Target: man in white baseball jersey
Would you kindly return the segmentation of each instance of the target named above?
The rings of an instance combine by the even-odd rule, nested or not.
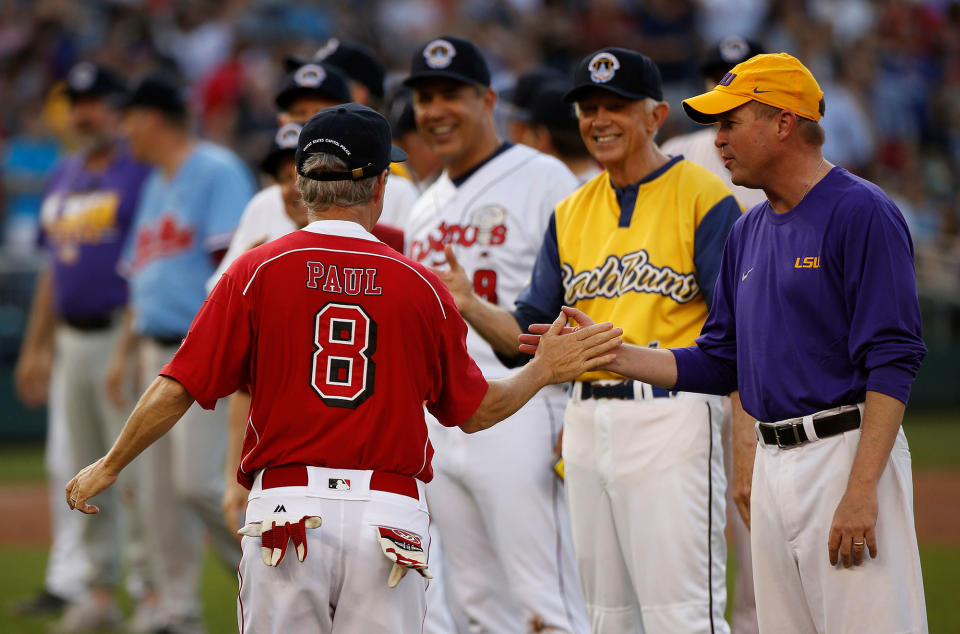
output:
[[[662,101],[661,72],[649,58],[628,49],[606,48],[585,57],[576,68],[573,88],[564,99],[577,104],[581,136],[591,153],[606,169],[556,206],[527,288],[518,296],[513,314],[479,296],[454,261],[448,283],[466,320],[501,354],[511,354],[514,339],[531,323],[563,305],[582,307],[623,320],[626,340],[650,347],[668,346],[670,341],[692,342],[708,314],[724,240],[742,211],[728,189],[714,176],[696,164],[661,153],[653,137],[670,110]],[[729,632],[723,615],[725,601],[724,478],[720,437],[722,406],[719,398],[659,389],[607,372],[593,372],[577,378],[565,415],[562,453],[578,564],[591,625],[595,633],[660,633]]]
[[[588,629],[575,567],[562,485],[550,468],[552,453],[562,422],[564,391],[557,387],[543,390],[515,415],[494,430],[468,439],[433,425],[430,438],[442,449],[429,495],[443,544],[454,596],[475,631],[505,634],[531,631],[584,632]],[[424,192],[414,208],[407,229],[408,254],[416,261],[433,267],[446,265],[445,249],[452,249],[463,261],[476,291],[491,302],[509,307],[527,281],[553,206],[576,187],[576,179],[560,161],[521,145],[502,143],[497,134],[492,113],[496,99],[486,62],[474,44],[460,38],[446,37],[427,43],[413,55],[411,75],[403,82],[413,89],[415,118],[420,132],[446,167],[444,173]],[[508,370],[472,328],[467,337],[468,350],[488,377],[505,376]]]
[[[405,158],[392,144],[388,122],[373,110],[353,103],[322,110],[304,126],[297,156],[300,190],[314,220],[308,227],[244,254],[230,267],[198,313],[180,350],[147,390],[109,454],[81,471],[64,489],[69,506],[90,514],[99,510],[87,501],[108,488],[131,459],[172,428],[194,401],[210,409],[218,399],[246,385],[254,398],[238,476],[251,488],[239,574],[238,623],[241,633],[408,634],[422,631],[429,561],[428,516],[424,486],[432,478],[432,450],[423,416],[423,404],[444,424],[470,433],[489,428],[519,408],[543,386],[616,359],[604,352],[620,344],[619,331],[604,325],[573,337],[547,336],[533,362],[511,376],[487,382],[466,352],[466,328],[449,294],[433,273],[381,243],[370,232],[380,213],[390,161]],[[562,329],[562,316],[553,325],[554,334]]]

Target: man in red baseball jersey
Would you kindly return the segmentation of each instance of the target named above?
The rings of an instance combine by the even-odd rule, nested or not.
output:
[[[173,426],[194,399],[207,408],[241,387],[248,387],[252,398],[238,478],[251,489],[243,536],[238,617],[241,632],[419,632],[424,616],[429,540],[424,484],[432,479],[432,452],[423,415],[423,402],[442,424],[470,433],[487,428],[515,411],[546,384],[565,381],[611,360],[621,332],[604,323],[578,332],[575,337],[546,336],[532,362],[511,376],[487,382],[465,350],[466,328],[448,291],[434,274],[378,241],[369,232],[380,215],[389,162],[407,158],[391,144],[389,125],[383,117],[365,106],[346,104],[319,111],[301,131],[297,154],[299,187],[312,221],[306,228],[245,253],[227,270],[202,307],[178,353],[144,394],[109,454],[80,472],[65,488],[68,505],[87,514],[98,510],[87,501],[110,486],[124,465]],[[558,333],[566,318],[561,315],[552,328]],[[284,557],[291,540],[297,557]],[[421,573],[403,578],[409,568]]]

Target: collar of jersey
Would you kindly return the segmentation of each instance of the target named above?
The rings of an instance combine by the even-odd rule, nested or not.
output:
[[[336,220],[318,220],[307,225],[303,230],[319,234],[362,239],[374,242],[380,242],[377,238],[366,230],[358,223],[352,221]]]

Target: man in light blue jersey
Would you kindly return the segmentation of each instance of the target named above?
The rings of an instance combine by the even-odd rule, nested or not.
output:
[[[127,323],[127,335],[117,347],[110,381],[115,395],[120,398],[124,362],[135,341],[141,356],[141,377],[147,384],[174,355],[206,296],[205,283],[223,256],[246,203],[254,193],[252,178],[239,158],[225,148],[194,139],[190,133],[186,101],[178,85],[169,78],[153,74],[142,81],[128,100],[124,125],[135,157],[155,167],[144,187],[134,226],[119,267],[129,281],[131,303]],[[140,501],[145,507],[146,538],[158,595],[154,612],[140,617],[138,626],[148,631],[163,628],[177,632],[201,632],[200,608],[196,592],[205,526],[219,557],[233,568],[241,558],[238,543],[222,521],[219,509],[222,493],[226,406],[208,412],[194,406],[174,432],[153,447],[141,458],[143,473]]]

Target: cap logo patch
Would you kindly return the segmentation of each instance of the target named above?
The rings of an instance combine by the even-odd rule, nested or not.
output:
[[[438,39],[427,44],[424,48],[423,55],[428,66],[434,69],[442,69],[447,67],[451,64],[456,52],[454,46],[449,42],[442,39]]]
[[[340,44],[339,40],[336,38],[331,38],[315,53],[314,60],[321,61],[325,59],[335,52],[339,48]]]
[[[588,65],[591,80],[597,83],[605,83],[612,79],[620,66],[619,60],[611,53],[604,52],[598,54],[591,59]]]
[[[304,88],[316,88],[322,84],[326,77],[326,72],[321,66],[314,64],[306,64],[297,70],[294,74],[293,79],[298,86]]]
[[[96,68],[91,64],[86,62],[82,62],[73,67],[68,76],[68,84],[73,90],[80,91],[88,90],[94,84],[96,77]]]
[[[300,132],[302,128],[299,124],[293,123],[288,123],[281,127],[277,132],[275,136],[275,142],[278,147],[284,149],[296,149]]]
[[[725,62],[732,63],[736,63],[744,59],[749,51],[749,45],[742,37],[736,36],[731,36],[723,40],[718,47],[720,56]]]
[[[731,82],[735,79],[737,75],[731,72],[727,72],[717,85],[722,86],[729,86]]]

